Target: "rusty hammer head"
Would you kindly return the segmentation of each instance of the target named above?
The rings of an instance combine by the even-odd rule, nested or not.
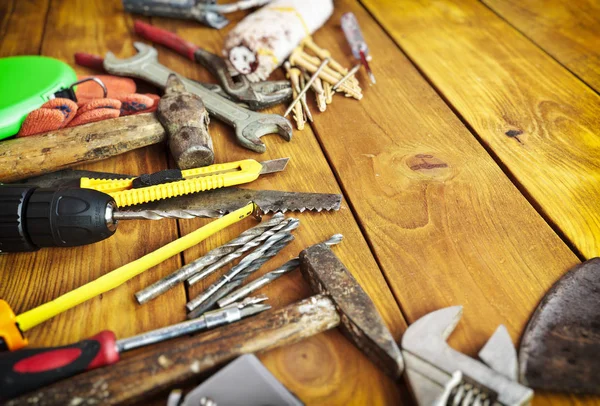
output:
[[[403,369],[403,361],[401,353],[391,334],[370,298],[329,247],[324,244],[317,244],[301,252],[300,256],[302,273],[311,286],[313,290],[329,296],[339,313],[341,321],[340,327],[345,335],[377,365],[395,380],[401,376]]]
[[[168,135],[168,142],[171,153],[179,169],[188,169],[210,165],[214,163],[213,143],[208,131],[209,117],[203,102],[200,97],[187,91],[183,83],[175,74],[171,74],[167,82],[164,95],[159,102],[157,112],[158,119],[165,128]]]

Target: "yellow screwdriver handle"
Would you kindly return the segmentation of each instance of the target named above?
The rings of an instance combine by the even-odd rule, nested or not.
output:
[[[15,319],[21,331],[26,331],[51,318],[92,298],[116,288],[144,271],[153,267],[173,256],[196,245],[205,239],[228,226],[237,222],[253,213],[256,207],[251,201],[249,204],[186,235],[138,259],[112,271],[102,276],[97,279],[67,293],[54,300],[19,315]]]
[[[186,170],[182,171],[183,180],[136,189],[130,188],[134,178],[116,180],[82,178],[80,186],[84,188],[91,188],[111,195],[119,207],[145,203],[172,197],[251,182],[257,179],[262,169],[262,164],[252,159],[245,160],[222,164],[218,164],[205,167]]]

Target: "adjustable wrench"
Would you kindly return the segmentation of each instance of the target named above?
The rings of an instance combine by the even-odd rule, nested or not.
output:
[[[533,391],[517,382],[517,358],[516,351],[505,327],[501,325],[479,353],[479,357],[485,364],[455,350],[448,346],[446,339],[458,323],[462,314],[462,306],[454,306],[435,311],[424,316],[409,326],[402,338],[402,349],[406,373],[418,405],[433,405],[437,406],[454,405],[528,405],[533,397]]]
[[[259,138],[265,134],[277,133],[288,142],[292,138],[292,126],[288,120],[279,115],[258,113],[245,109],[205,88],[191,80],[183,78],[179,75],[187,90],[201,97],[208,111],[218,119],[232,126],[235,130],[237,140],[242,146],[255,152],[264,153],[267,147]],[[149,82],[164,89],[169,75],[174,72],[158,62],[156,49],[143,43],[135,42],[134,46],[139,53],[129,59],[119,59],[109,51],[104,60],[104,69],[113,75],[135,77]]]
[[[252,83],[243,75],[232,76],[223,58],[205,50],[190,42],[185,40],[174,33],[137,20],[134,24],[134,29],[137,34],[146,39],[169,48],[191,60],[200,64],[210,71],[212,75],[218,79],[224,92],[228,94],[230,99],[246,104],[252,111],[261,110],[292,99],[292,90],[288,80]]]

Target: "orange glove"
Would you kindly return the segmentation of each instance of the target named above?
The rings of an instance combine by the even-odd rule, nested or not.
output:
[[[97,76],[107,87],[107,98],[103,98],[103,89],[95,82],[85,82],[79,85],[76,91],[78,104],[69,99],[54,99],[46,103],[39,109],[32,111],[26,118],[17,136],[21,137],[44,133],[66,127],[71,127],[126,115],[155,111],[158,104],[159,96],[152,94],[143,95],[135,93],[136,89],[135,83],[132,79],[106,75]]]
[[[21,127],[18,136],[27,136],[51,131],[65,127],[76,115],[78,108],[76,103],[70,99],[62,98],[56,98],[43,104],[42,107],[29,113]]]

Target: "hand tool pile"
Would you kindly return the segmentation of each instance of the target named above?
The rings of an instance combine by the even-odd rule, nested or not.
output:
[[[25,252],[47,247],[72,247],[101,241],[116,233],[118,221],[211,218],[216,220],[51,301],[17,315],[5,301],[0,300],[0,401],[16,397],[7,404],[96,404],[143,401],[241,355],[276,348],[337,327],[382,370],[398,382],[404,371],[418,405],[528,405],[534,394],[528,386],[597,394],[598,358],[588,354],[599,354],[597,320],[590,320],[589,309],[599,308],[597,258],[574,270],[553,288],[530,322],[522,342],[520,364],[508,331],[501,325],[479,353],[480,362],[449,347],[445,341],[459,321],[463,307],[452,306],[429,313],[408,327],[398,346],[370,298],[331,248],[343,241],[340,233],[304,250],[280,266],[258,275],[265,264],[282,252],[294,239],[301,220],[283,215],[289,211],[331,211],[340,209],[341,195],[236,188],[261,176],[284,171],[290,158],[215,163],[214,146],[209,131],[209,115],[231,126],[241,147],[261,154],[267,149],[260,137],[274,132],[290,142],[293,129],[285,117],[291,112],[299,130],[313,118],[307,103],[307,91],[312,88],[319,110],[324,113],[336,92],[361,101],[363,93],[355,74],[364,65],[372,83],[376,81],[369,67],[369,50],[354,15],[344,14],[341,27],[359,64],[348,70],[314,42],[311,34],[328,19],[334,8],[330,1],[275,0],[261,12],[284,19],[276,26],[252,27],[262,16],[247,17],[226,40],[225,60],[171,33],[137,20],[134,31],[141,37],[171,49],[204,66],[220,84],[201,83],[185,78],[158,62],[156,48],[135,41],[136,55],[123,60],[108,52],[104,58],[78,53],[76,63],[121,77],[141,79],[165,91],[153,113],[110,119],[66,129],[63,123],[44,134],[6,141],[0,144],[0,181],[22,181],[18,184],[0,184],[0,252]],[[200,294],[180,306],[188,320],[118,340],[109,329],[88,339],[63,347],[28,349],[25,332],[59,314],[122,285],[138,275],[251,215],[260,220],[267,212],[273,215],[135,293],[134,299],[141,306],[183,283],[190,287],[213,277]],[[222,13],[263,5],[269,0],[246,0],[224,5],[208,0],[123,0],[126,11],[195,20],[218,29],[229,23]],[[167,140],[176,168],[138,176],[77,170],[60,170],[67,166],[100,159]],[[299,268],[316,295],[273,311],[258,290]],[[289,36],[264,45],[251,40],[265,30],[274,33],[285,29],[288,20]],[[289,81],[262,81],[289,56],[283,66]],[[284,116],[256,112],[292,100]],[[151,345],[151,349],[120,360],[120,353]],[[200,387],[188,401],[209,404]],[[51,102],[35,114],[40,117],[56,113]],[[581,306],[572,306],[573,290],[583,298]],[[189,335],[221,326],[220,331],[200,336]],[[137,374],[150,368],[152,379],[138,379]],[[564,376],[565,364],[572,365],[573,380]],[[282,397],[289,397],[270,378],[266,378]],[[61,93],[63,85],[52,87],[52,95]],[[311,4],[319,13],[310,16]]]

